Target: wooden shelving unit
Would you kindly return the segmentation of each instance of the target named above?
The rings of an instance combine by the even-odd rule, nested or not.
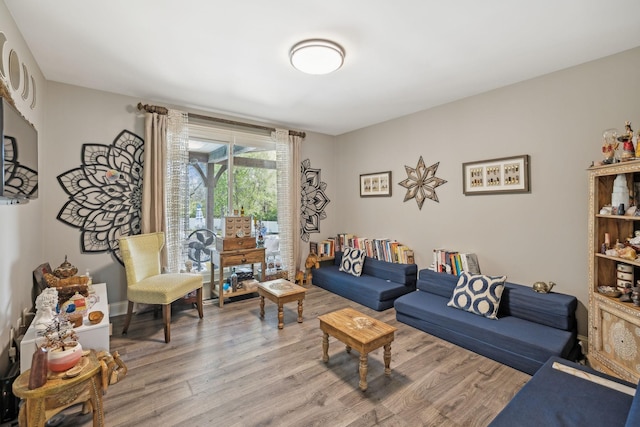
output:
[[[640,161],[637,160],[609,165],[589,168],[589,215],[588,219],[589,273],[589,361],[592,366],[599,370],[634,383],[640,381],[640,309],[631,302],[623,302],[618,298],[606,296],[599,292],[598,286],[617,286],[617,266],[622,263],[633,267],[635,280],[640,279],[640,260],[630,260],[601,253],[605,234],[609,233],[609,237],[612,247],[616,241],[624,242],[640,228],[640,216],[604,215],[599,213],[602,207],[611,203],[614,180],[618,174],[625,174],[630,193],[634,196],[634,182],[640,181]]]

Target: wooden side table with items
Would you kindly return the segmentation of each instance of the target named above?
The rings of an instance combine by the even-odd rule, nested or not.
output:
[[[224,268],[249,264],[254,268],[254,264],[261,264],[261,271],[263,275],[266,270],[265,255],[265,247],[259,248],[255,247],[255,238],[251,237],[247,238],[218,238],[216,244],[216,250],[212,252],[211,259],[212,269],[211,289],[212,297],[219,297],[219,306],[223,307],[225,298],[247,294],[256,292],[256,289],[240,289],[234,292],[224,292],[223,288],[224,282]],[[218,284],[213,280],[216,266],[219,270]]]
[[[104,426],[104,417],[102,395],[103,391],[102,384],[102,368],[95,351],[91,350],[88,355],[83,357],[86,365],[77,376],[67,378],[65,373],[50,373],[46,383],[40,387],[30,390],[29,386],[30,369],[23,372],[15,381],[12,388],[15,396],[25,400],[19,411],[19,425],[27,427],[45,426],[47,420],[51,419],[54,415],[71,406],[80,403],[84,404],[83,413],[93,412],[93,426]]]

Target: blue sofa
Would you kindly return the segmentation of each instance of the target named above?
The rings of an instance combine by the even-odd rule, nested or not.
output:
[[[551,356],[557,356],[571,360],[576,360],[582,355],[578,344],[575,312],[578,303],[575,297],[557,293],[536,293],[529,287],[506,282],[498,312],[498,319],[490,319],[462,310],[447,306],[459,277],[450,274],[440,273],[426,269],[419,272],[416,291],[400,297],[395,301],[396,316],[397,320],[524,372],[533,375]]]
[[[624,427],[640,427],[640,398],[638,394],[633,395],[637,386],[599,372],[584,366],[552,356],[514,397],[489,425],[491,427],[537,427],[541,426],[550,427],[573,426],[587,427],[591,426]],[[577,370],[579,375],[586,373],[592,378],[606,380],[601,384],[554,368],[555,363]],[[622,387],[620,391],[616,389],[620,383]]]
[[[312,283],[317,286],[378,311],[382,311],[393,307],[395,299],[416,289],[417,269],[416,264],[401,264],[386,262],[367,257],[365,259],[361,276],[357,277],[345,272],[339,271],[339,267],[342,259],[342,252],[336,252],[333,265],[324,265],[313,271]]]

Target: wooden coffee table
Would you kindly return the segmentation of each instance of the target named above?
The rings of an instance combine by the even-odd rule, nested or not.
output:
[[[284,326],[283,304],[298,300],[298,314],[297,323],[303,323],[303,301],[305,297],[306,289],[284,279],[277,279],[260,283],[259,282],[257,290],[260,297],[260,317],[264,318],[265,297],[278,305],[278,328],[282,329]]]
[[[366,377],[368,370],[368,353],[380,347],[384,347],[384,356],[385,374],[390,376],[391,343],[394,339],[394,334],[397,328],[365,315],[351,308],[346,308],[320,316],[319,315],[320,328],[323,332],[322,344],[323,348],[323,359],[325,363],[329,361],[328,350],[329,346],[328,337],[332,336],[346,344],[346,350],[349,354],[352,348],[356,349],[360,354],[359,372],[360,376],[359,386],[362,391],[366,391],[367,387]]]

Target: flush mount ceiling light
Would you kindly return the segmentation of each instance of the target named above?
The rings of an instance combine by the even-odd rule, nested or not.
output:
[[[290,52],[290,61],[294,68],[306,73],[318,75],[330,73],[340,68],[343,64],[345,53],[343,48],[337,44],[328,40],[314,39],[302,41],[293,46]]]

